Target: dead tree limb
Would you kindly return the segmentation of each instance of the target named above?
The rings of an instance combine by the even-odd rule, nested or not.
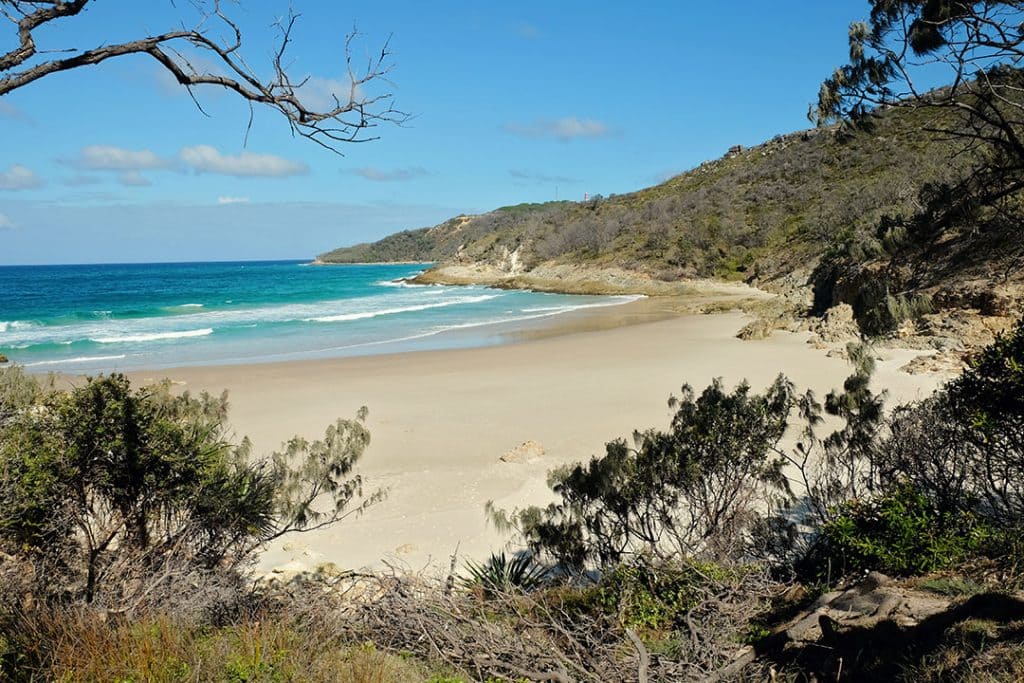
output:
[[[241,55],[242,32],[238,25],[224,13],[220,0],[195,0],[201,16],[194,27],[145,36],[136,40],[100,46],[85,50],[56,48],[42,51],[37,48],[35,30],[51,23],[61,23],[80,14],[93,0],[0,0],[0,14],[16,26],[17,46],[0,56],[0,97],[53,74],[104,62],[110,59],[132,54],[149,55],[191,93],[196,86],[213,86],[231,91],[251,105],[263,105],[275,110],[285,118],[293,132],[339,154],[341,144],[363,142],[378,139],[369,132],[381,123],[404,124],[410,115],[395,108],[391,92],[368,93],[368,87],[380,83],[391,85],[388,76],[393,67],[389,41],[361,67],[354,62],[353,45],[359,34],[354,29],[344,40],[346,93],[330,93],[332,103],[318,107],[301,90],[309,83],[309,77],[295,78],[289,72],[284,57],[299,15],[290,10],[286,17],[277,22],[279,37],[272,61],[273,76],[260,78]],[[186,47],[200,51],[213,59],[222,73],[211,73],[196,67],[180,50]],[[214,24],[227,29],[228,40],[211,37]],[[39,56],[52,54],[67,55],[53,58]]]

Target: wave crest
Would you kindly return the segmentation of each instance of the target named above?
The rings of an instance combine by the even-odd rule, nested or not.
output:
[[[114,337],[90,338],[90,341],[102,344],[144,342],[183,338],[189,338],[206,336],[213,333],[213,328],[204,328],[195,330],[149,333]]]
[[[307,322],[339,322],[373,318],[380,316],[399,314],[458,305],[482,302],[496,298],[501,295],[495,294],[460,298],[447,301],[378,310],[374,311],[357,312],[308,318],[303,321]]]

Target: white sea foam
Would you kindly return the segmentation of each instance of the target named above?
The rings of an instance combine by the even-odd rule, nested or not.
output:
[[[55,344],[68,341],[101,343],[142,342],[193,336],[204,336],[213,332],[246,327],[305,322],[318,318],[338,316],[340,320],[369,317],[390,313],[397,309],[413,309],[428,304],[454,305],[479,300],[446,288],[393,289],[391,294],[301,303],[258,305],[227,309],[187,308],[177,307],[167,311],[187,315],[189,331],[181,332],[173,322],[174,316],[154,316],[142,318],[84,321],[72,324],[48,326],[27,321],[0,321],[0,342],[3,346]]]
[[[115,337],[94,338],[90,338],[90,341],[103,344],[120,343],[144,342],[182,338],[189,338],[206,336],[213,333],[213,328],[205,328],[193,330],[149,333],[145,334],[127,335]]]
[[[407,278],[400,278],[393,280],[383,280],[372,283],[377,286],[404,288],[425,288],[430,289],[436,287],[435,285],[416,283],[409,282]]]
[[[17,330],[27,329],[36,326],[36,324],[30,321],[0,321],[0,333]]]
[[[305,319],[306,322],[339,322],[373,318],[380,316],[391,315],[466,304],[482,302],[496,298],[501,295],[496,294],[492,295],[483,295],[457,298],[446,301],[392,308],[313,317]]]
[[[87,356],[53,360],[40,361],[24,364],[24,367],[44,366],[51,365],[79,363],[124,359],[127,355],[121,354],[122,355],[99,356]]]

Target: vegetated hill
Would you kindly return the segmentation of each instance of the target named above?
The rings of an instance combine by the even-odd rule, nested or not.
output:
[[[670,278],[682,276],[746,278],[757,272],[768,274],[805,262],[807,255],[819,255],[859,229],[873,228],[882,215],[913,212],[921,188],[928,182],[952,181],[963,158],[950,162],[953,146],[922,130],[923,111],[897,111],[879,119],[874,134],[842,138],[830,130],[813,130],[781,136],[757,147],[734,152],[645,190],[582,202],[555,202],[504,207],[481,215],[456,217],[435,227],[397,233],[375,243],[337,249],[318,257],[328,263],[400,260],[444,261],[455,257],[461,247],[463,261],[496,263],[516,249],[526,270],[546,261],[620,266]]]
[[[467,242],[492,236],[500,240],[504,231],[515,232],[517,223],[526,215],[542,209],[554,207],[571,208],[576,203],[568,201],[540,204],[523,204],[501,208],[478,216],[459,215],[436,226],[402,231],[372,243],[363,243],[330,251],[317,257],[317,262],[329,264],[391,262],[438,262],[454,257],[461,246]]]
[[[778,278],[813,286],[819,309],[843,301],[853,304],[859,321],[872,332],[893,328],[902,316],[926,310],[934,299],[944,304],[978,306],[996,271],[1013,275],[1022,247],[1019,228],[975,208],[936,230],[927,229],[930,207],[944,197],[947,208],[979,159],[957,141],[931,131],[955,125],[951,110],[898,108],[882,112],[873,119],[870,131],[852,132],[838,128],[816,129],[784,135],[750,149],[738,149],[658,185],[636,192],[579,202],[555,202],[504,207],[481,215],[457,217],[434,227],[402,232],[375,243],[334,250],[318,258],[325,263],[414,260],[481,266],[519,277],[512,284],[530,283],[523,276],[561,266],[592,266],[636,271],[663,281],[713,277],[769,284]],[[972,283],[972,294],[957,293],[964,283]]]

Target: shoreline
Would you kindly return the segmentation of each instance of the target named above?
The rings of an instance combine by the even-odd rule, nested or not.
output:
[[[417,569],[446,566],[456,549],[461,559],[483,560],[506,540],[488,525],[483,508],[489,500],[501,509],[549,501],[545,475],[550,468],[601,453],[606,442],[649,427],[665,428],[671,416],[666,400],[686,382],[699,391],[718,376],[730,387],[746,378],[759,391],[783,371],[801,388],[812,388],[820,395],[841,384],[849,370],[846,362],[807,345],[807,333],[780,332],[767,340],[741,341],[734,336],[750,317],[738,311],[711,315],[678,314],[667,299],[651,298],[623,305],[564,313],[556,323],[519,331],[501,345],[262,364],[191,367],[128,374],[139,383],[167,377],[181,390],[229,391],[229,419],[237,439],[249,435],[256,456],[265,456],[295,434],[315,440],[334,419],[352,416],[363,405],[368,406],[371,443],[358,467],[368,491],[388,486],[389,497],[360,517],[317,532],[294,535],[264,550],[258,566],[259,573],[305,571],[330,562],[340,567],[381,569],[389,563]],[[890,389],[892,403],[929,394],[942,378],[906,375],[897,369],[920,352],[883,350],[875,382]],[[499,457],[529,440],[541,444],[545,455],[530,462],[504,463]]]

